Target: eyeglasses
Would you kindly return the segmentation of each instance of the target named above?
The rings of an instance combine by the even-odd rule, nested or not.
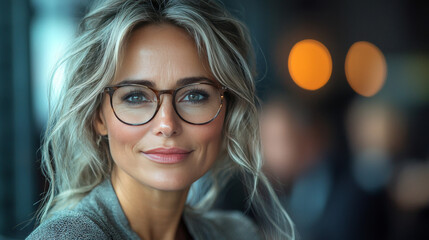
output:
[[[171,90],[155,90],[145,85],[135,84],[122,84],[114,86],[109,86],[104,89],[104,92],[109,94],[110,98],[110,103],[113,111],[118,120],[125,124],[136,126],[146,124],[154,118],[158,111],[161,105],[160,97],[163,93],[172,95],[172,101],[173,107],[178,116],[184,121],[191,124],[198,125],[206,124],[212,121],[218,116],[223,104],[224,93],[227,88],[210,83],[193,83]]]

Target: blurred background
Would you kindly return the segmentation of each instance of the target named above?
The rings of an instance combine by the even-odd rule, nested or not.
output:
[[[223,0],[226,7],[248,25],[256,51],[258,72],[257,89],[262,105],[260,120],[265,162],[264,169],[274,185],[281,201],[291,215],[303,239],[429,239],[429,10],[422,0],[326,0]],[[0,91],[0,239],[23,239],[34,227],[33,217],[46,184],[41,174],[38,149],[48,113],[47,89],[54,65],[72,39],[77,25],[91,1],[81,0],[1,0],[0,5],[0,72],[2,85]],[[233,180],[217,202],[216,208],[243,210],[241,185]],[[60,84],[61,70],[53,84]]]

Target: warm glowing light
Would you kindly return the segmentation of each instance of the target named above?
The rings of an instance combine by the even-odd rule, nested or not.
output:
[[[361,41],[353,44],[348,51],[345,62],[345,72],[347,80],[354,91],[363,96],[370,97],[380,91],[385,81],[387,73],[387,67],[384,55],[376,46],[371,43],[365,41]]]
[[[288,64],[289,72],[294,82],[303,89],[312,90],[316,90],[324,86],[328,81],[332,72],[332,61],[331,56],[327,48],[321,43],[315,40],[307,39],[299,42],[294,45],[289,55]]]

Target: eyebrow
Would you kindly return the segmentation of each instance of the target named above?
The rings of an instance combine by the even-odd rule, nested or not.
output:
[[[199,76],[201,77],[190,77],[179,79],[176,83],[176,87],[180,87],[186,85],[194,83],[205,82],[216,84],[217,83],[213,80],[206,77],[205,77]],[[141,79],[142,80],[137,80],[125,79],[117,84],[117,85],[136,84],[154,88],[156,85],[153,81]]]
[[[125,80],[124,80],[118,83],[117,85],[135,84],[142,85],[150,87],[154,87],[155,85],[152,81],[146,80],[133,80],[127,79]]]
[[[206,77],[189,77],[187,78],[183,78],[177,81],[176,85],[179,87],[182,86],[194,83],[205,82],[207,82],[215,84],[217,83],[213,80]]]

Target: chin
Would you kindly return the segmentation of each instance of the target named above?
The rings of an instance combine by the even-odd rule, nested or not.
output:
[[[194,178],[190,178],[189,173],[188,176],[180,176],[168,175],[169,174],[162,176],[158,176],[154,178],[149,181],[141,181],[142,184],[161,191],[181,191],[189,189],[190,187],[198,178],[192,179]]]

